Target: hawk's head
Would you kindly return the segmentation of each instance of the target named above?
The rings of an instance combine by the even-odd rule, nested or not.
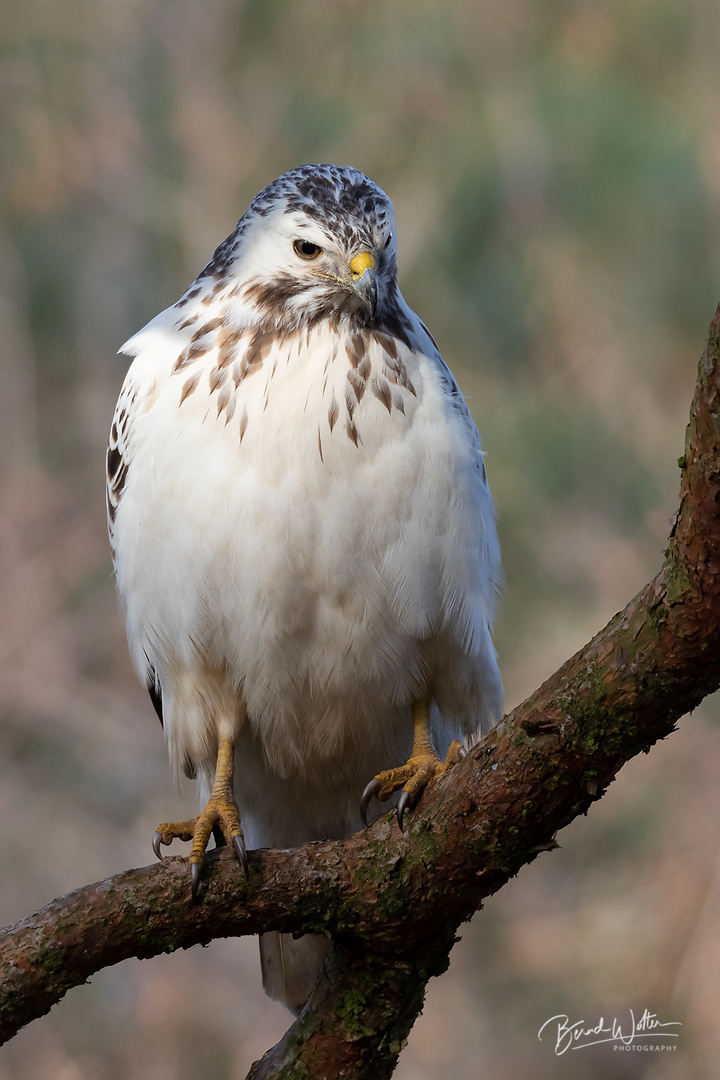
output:
[[[393,206],[383,191],[355,168],[326,165],[306,165],[283,174],[256,197],[230,237],[219,247],[200,277],[212,276],[235,288],[241,299],[251,308],[258,321],[269,322],[278,328],[311,325],[324,318],[357,326],[371,325],[390,311],[396,300],[396,244]]]

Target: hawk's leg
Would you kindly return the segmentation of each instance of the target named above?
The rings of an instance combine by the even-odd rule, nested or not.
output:
[[[361,814],[363,821],[367,826],[367,810],[373,795],[381,801],[388,799],[396,790],[403,789],[397,808],[398,822],[402,830],[405,810],[417,803],[428,783],[441,775],[466,754],[463,744],[456,740],[451,743],[444,762],[440,760],[433,745],[430,720],[430,701],[422,700],[413,704],[412,712],[414,736],[412,754],[405,765],[384,771],[376,775],[365,788],[361,801]]]
[[[211,795],[205,807],[195,818],[183,822],[159,824],[153,838],[153,848],[157,856],[161,858],[160,845],[170,845],[173,839],[192,840],[193,844],[190,856],[192,895],[196,897],[204,855],[210,836],[214,829],[219,830],[226,842],[234,848],[247,874],[247,856],[239,813],[233,790],[234,739],[224,735],[219,741],[214,783]]]

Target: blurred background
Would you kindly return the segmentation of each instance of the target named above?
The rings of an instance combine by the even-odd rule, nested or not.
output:
[[[0,782],[0,924],[10,923],[75,887],[151,861],[150,837],[157,822],[193,813],[194,795],[173,790],[160,726],[131,669],[116,608],[105,529],[103,484],[105,439],[126,364],[115,351],[140,326],[181,294],[260,188],[287,168],[315,160],[356,165],[379,183],[396,203],[403,294],[430,327],[461,383],[482,433],[498,509],[508,582],[497,637],[509,708],[517,703],[608,620],[658,570],[677,499],[678,468],[696,368],[720,290],[720,9],[714,0],[500,0],[496,3],[363,0],[3,0],[0,4]],[[719,711],[709,700],[665,743],[627,766],[601,802],[559,836],[563,850],[540,856],[464,927],[448,973],[429,987],[426,1007],[400,1060],[399,1080],[602,1077],[698,1080],[716,1076],[720,1050]],[[288,1026],[288,1014],[262,996],[255,941],[217,941],[211,947],[105,970],[0,1050],[0,1080],[238,1080]],[[587,1049],[556,1058],[537,1030],[555,1013],[594,1023],[645,1009],[684,1025],[673,1054]]]

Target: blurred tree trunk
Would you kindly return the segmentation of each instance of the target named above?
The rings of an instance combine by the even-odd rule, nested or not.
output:
[[[528,861],[556,846],[555,833],[602,795],[622,764],[674,730],[676,721],[720,684],[720,315],[717,311],[701,361],[682,465],[680,504],[661,571],[606,627],[431,789],[401,835],[391,814],[367,830],[342,842],[310,844],[289,852],[251,851],[248,882],[227,850],[210,853],[199,903],[191,904],[186,860],[174,857],[152,867],[127,872],[60,899],[0,934],[0,1032],[3,1042],[96,970],[130,956],[146,957],[220,937],[277,929],[292,933],[332,931],[336,944],[307,1006],[279,1044],[251,1069],[250,1078],[381,1078],[390,1076],[422,1003],[427,979],[445,970],[458,927]]]

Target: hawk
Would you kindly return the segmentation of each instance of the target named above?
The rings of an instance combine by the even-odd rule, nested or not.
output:
[[[292,847],[314,839],[339,839],[361,828],[371,801],[399,794],[399,826],[426,786],[464,754],[462,742],[489,728],[500,716],[502,687],[490,632],[500,571],[499,548],[478,430],[430,332],[404,301],[397,285],[397,241],[392,203],[381,189],[355,168],[310,164],[287,172],[262,191],[184,295],[127,342],[120,351],[133,359],[116,405],[107,454],[107,508],[118,591],[133,661],[163,723],[171,761],[178,773],[198,778],[202,810],[190,821],[159,824],[153,842],[156,853],[175,838],[192,841],[191,884],[196,896],[209,837],[232,844],[247,872],[246,847]],[[306,1001],[330,945],[329,938],[270,934],[260,936],[265,991],[297,1012]]]

